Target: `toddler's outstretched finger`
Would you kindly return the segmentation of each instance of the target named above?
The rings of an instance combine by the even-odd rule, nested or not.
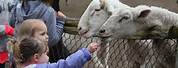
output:
[[[92,53],[96,51],[100,45],[98,43],[94,42],[92,43],[90,43],[88,47],[89,51]]]

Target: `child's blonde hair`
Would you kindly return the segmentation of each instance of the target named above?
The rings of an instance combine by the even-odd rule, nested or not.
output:
[[[20,40],[25,37],[34,37],[34,34],[37,29],[37,28],[41,28],[39,26],[40,24],[44,24],[45,26],[45,24],[42,20],[38,19],[26,19],[28,20],[24,20],[20,26],[16,34],[17,35],[17,39]]]

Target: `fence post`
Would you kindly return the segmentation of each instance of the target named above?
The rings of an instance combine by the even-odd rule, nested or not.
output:
[[[176,38],[177,43],[176,46],[176,63],[175,66],[176,64],[175,68],[178,68],[178,38]]]

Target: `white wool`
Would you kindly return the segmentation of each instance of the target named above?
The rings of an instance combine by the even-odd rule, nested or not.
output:
[[[129,8],[131,7],[123,3],[118,0],[105,0],[106,2],[107,10],[112,13],[116,10],[124,8]]]
[[[165,25],[177,25],[178,24],[178,20],[177,17],[178,19],[178,14],[167,10],[167,9],[157,7],[151,6],[151,9],[152,11],[150,15],[150,16],[154,15],[152,16],[158,17],[159,20]]]
[[[142,6],[138,6],[134,8],[139,11],[137,12],[140,13],[140,10],[144,10],[149,9],[151,10],[150,14],[145,18],[142,19],[144,19],[146,23],[154,24],[154,23],[161,26],[165,28],[169,28],[170,26],[175,25],[177,26],[178,24],[178,14],[170,11],[164,8],[153,6],[150,7],[145,5],[140,5]]]

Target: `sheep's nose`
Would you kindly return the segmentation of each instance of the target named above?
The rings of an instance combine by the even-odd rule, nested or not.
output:
[[[88,32],[88,29],[84,27],[78,27],[77,29],[79,34],[84,34]]]
[[[105,29],[102,29],[98,32],[101,33],[105,33]]]
[[[78,27],[79,32],[81,29],[82,31],[82,27]]]

